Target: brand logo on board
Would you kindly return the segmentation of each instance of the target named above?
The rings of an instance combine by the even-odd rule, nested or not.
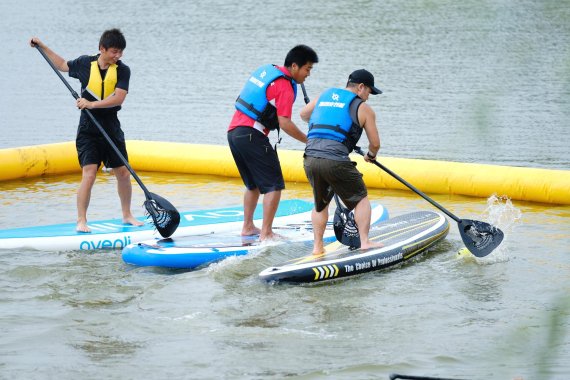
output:
[[[82,241],[79,245],[79,249],[82,250],[110,249],[121,249],[131,243],[131,237],[132,236],[128,235],[124,237],[112,240],[108,239],[96,240],[86,240]]]

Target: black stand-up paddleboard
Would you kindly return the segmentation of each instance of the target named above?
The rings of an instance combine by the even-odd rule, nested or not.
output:
[[[443,214],[430,211],[418,211],[389,219],[371,228],[369,235],[372,241],[384,243],[384,247],[371,249],[358,249],[354,250],[336,243],[338,248],[320,256],[311,254],[264,270],[259,275],[262,280],[269,282],[304,283],[325,281],[357,275],[368,272],[385,269],[404,262],[416,256],[445,238],[449,230],[449,223]]]

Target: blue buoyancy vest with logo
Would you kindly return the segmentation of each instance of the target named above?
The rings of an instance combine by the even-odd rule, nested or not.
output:
[[[363,130],[358,123],[357,110],[362,101],[355,93],[344,89],[336,88],[331,88],[322,93],[318,99],[309,121],[309,131],[307,135],[307,139],[319,138],[337,141],[343,143],[351,152],[360,138]]]
[[[266,92],[269,85],[278,78],[283,77],[289,80],[293,88],[295,98],[296,98],[297,90],[296,82],[290,77],[285,74],[274,65],[268,64],[260,67],[254,71],[240,93],[235,104],[236,109],[242,112],[248,116],[264,125],[268,130],[273,130],[278,128],[278,120],[275,106],[268,102]]]

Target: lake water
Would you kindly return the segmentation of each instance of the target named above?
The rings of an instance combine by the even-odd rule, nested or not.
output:
[[[96,378],[253,379],[387,379],[389,372],[474,379],[567,379],[570,375],[569,354],[570,207],[441,195],[432,197],[460,217],[495,221],[508,233],[504,244],[485,261],[456,258],[462,243],[453,220],[448,238],[427,256],[402,268],[318,286],[268,286],[257,281],[260,270],[298,255],[303,246],[269,247],[252,256],[230,259],[198,271],[185,272],[129,267],[120,260],[120,252],[62,252],[0,251],[0,379]],[[0,43],[5,56],[0,62],[0,149],[73,140],[79,115],[70,94],[37,51],[26,44],[30,36],[37,36],[66,59],[97,51],[98,38],[105,28],[120,27],[128,40],[123,60],[133,70],[129,95],[120,116],[127,138],[225,145],[225,132],[233,111],[233,103],[248,74],[261,63],[282,63],[287,50],[301,42],[314,48],[321,58],[306,83],[310,98],[330,86],[343,86],[350,71],[363,67],[372,72],[384,94],[369,99],[377,113],[383,155],[569,170],[570,166],[570,1],[315,1],[311,3],[195,1],[158,2],[123,0],[118,7],[69,1],[37,2],[8,0],[1,3]],[[73,221],[77,175],[0,182],[0,228]],[[139,172],[146,186],[184,210],[240,204],[244,185],[236,179]],[[95,186],[89,215],[92,220],[116,217],[119,210],[113,178],[103,174]],[[370,190],[371,200],[384,204],[392,215],[433,207],[410,192]],[[290,184],[282,197],[312,199],[307,184]],[[285,136],[281,147],[301,150],[304,146]],[[306,129],[297,114],[304,100],[297,98],[293,120]],[[133,204],[136,209],[145,198],[135,186]]]

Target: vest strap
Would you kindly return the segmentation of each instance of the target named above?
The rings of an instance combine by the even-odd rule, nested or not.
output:
[[[339,133],[345,136],[348,136],[348,132],[344,130],[339,126],[341,125],[334,125],[318,124],[312,124],[309,128],[310,131],[314,129],[324,129],[331,130],[335,132]]]
[[[255,109],[254,105],[245,101],[245,100],[238,96],[237,100],[236,101],[245,107],[250,111],[255,114],[259,117],[262,113]]]

